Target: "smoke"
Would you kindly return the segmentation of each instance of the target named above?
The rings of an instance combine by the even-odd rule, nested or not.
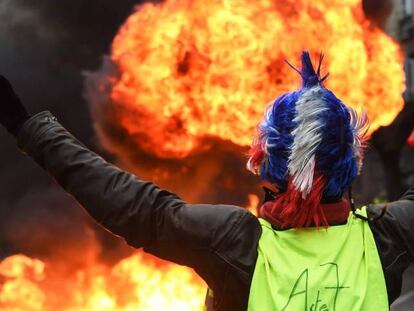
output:
[[[66,127],[89,146],[96,149],[98,146],[91,125],[88,107],[83,98],[83,70],[93,70],[99,66],[102,55],[108,52],[112,40],[122,22],[131,12],[134,6],[142,1],[123,0],[125,1],[96,0],[86,1],[76,0],[46,1],[2,0],[0,4],[0,73],[8,77],[30,112],[34,113],[44,110],[51,110]],[[93,235],[88,230],[94,226],[72,199],[67,196],[49,177],[30,160],[18,152],[13,138],[4,131],[0,131],[1,176],[0,181],[0,258],[16,252],[29,253],[39,257],[51,255],[49,249],[59,249],[59,244],[67,248],[76,241],[82,241],[79,249],[85,249],[95,243],[94,238],[115,247],[119,243],[99,228]],[[65,258],[65,253],[57,250],[61,257]]]
[[[7,221],[2,228],[2,238],[6,239],[11,244],[14,252],[23,252],[30,256],[45,259],[49,259],[54,258],[58,262],[66,262],[71,265],[80,266],[92,260],[95,254],[99,253],[98,244],[93,230],[88,226],[88,222],[85,215],[77,212],[77,210],[69,196],[62,197],[59,192],[52,189],[32,189],[23,195],[13,205],[13,212],[6,216]],[[73,256],[74,249],[75,244],[77,256]],[[54,245],[53,250],[49,246]]]
[[[390,14],[392,10],[392,6],[393,6],[390,0],[363,0],[362,2],[363,4],[363,8],[366,16],[377,26],[383,29],[385,28],[385,25]]]

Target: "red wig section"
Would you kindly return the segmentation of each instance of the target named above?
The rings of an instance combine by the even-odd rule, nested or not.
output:
[[[295,188],[291,179],[289,179],[287,192],[279,194],[274,201],[266,203],[266,208],[268,212],[278,218],[281,223],[281,228],[295,228],[308,227],[312,225],[318,227],[328,227],[328,221],[321,205],[321,200],[325,184],[325,180],[324,176],[320,175],[314,179],[312,188],[306,199],[302,199],[302,193]]]
[[[247,164],[247,168],[254,173],[257,174],[264,159],[266,154],[263,147],[261,143],[255,143],[252,147],[249,152],[250,157]]]

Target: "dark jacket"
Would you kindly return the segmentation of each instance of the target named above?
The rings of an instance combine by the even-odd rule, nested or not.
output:
[[[43,168],[69,193],[73,195],[76,199],[97,222],[115,234],[124,238],[128,244],[136,248],[143,247],[145,251],[167,260],[193,268],[206,282],[214,292],[214,310],[246,310],[250,286],[257,257],[257,247],[261,232],[261,227],[256,217],[241,207],[226,205],[188,204],[174,194],[159,188],[151,182],[143,181],[132,174],[125,172],[110,164],[87,148],[62,127],[49,112],[42,112],[29,119],[20,130],[18,137],[18,144],[22,151],[28,154]],[[393,302],[400,295],[403,272],[413,260],[414,250],[414,187],[399,200],[390,204],[383,218],[370,224],[378,249],[386,280],[389,302]],[[369,216],[377,216],[381,211],[381,205],[369,205],[368,210]]]

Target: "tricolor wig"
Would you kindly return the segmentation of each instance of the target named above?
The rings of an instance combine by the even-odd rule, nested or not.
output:
[[[321,77],[320,72],[323,56],[320,57],[316,72],[313,66],[308,52],[304,51],[301,56],[302,64],[301,70],[291,67],[299,73],[302,78],[302,86],[299,90],[283,94],[267,106],[263,119],[258,127],[258,133],[253,142],[247,167],[263,179],[275,185],[282,193],[275,199],[275,204],[281,204],[285,205],[284,216],[292,224],[297,227],[305,226],[313,223],[317,225],[328,225],[320,207],[322,197],[341,197],[343,192],[351,183],[360,172],[368,124],[367,116],[363,112],[360,117],[353,108],[347,106],[330,91],[324,87],[323,83],[328,75]]]

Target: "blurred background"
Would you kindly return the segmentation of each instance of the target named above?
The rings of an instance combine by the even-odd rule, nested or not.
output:
[[[31,113],[51,110],[63,125],[89,147],[114,164],[176,192],[189,202],[222,203],[236,204],[254,210],[262,199],[259,181],[245,170],[248,147],[266,104],[280,94],[298,87],[298,76],[283,63],[286,58],[296,66],[301,49],[308,49],[315,57],[321,51],[325,53],[323,71],[332,74],[326,83],[345,103],[367,111],[372,123],[363,171],[353,187],[358,205],[398,199],[414,182],[414,0],[329,0],[312,1],[274,0],[255,2],[243,0],[201,2],[197,1],[68,0],[54,1],[0,0],[0,73],[9,78]],[[132,249],[97,225],[40,168],[16,149],[14,139],[0,130],[0,309],[5,310],[171,310],[201,310],[206,285],[188,269],[166,263]],[[409,267],[404,278],[403,295],[392,305],[392,310],[412,310],[414,305],[414,269]]]

